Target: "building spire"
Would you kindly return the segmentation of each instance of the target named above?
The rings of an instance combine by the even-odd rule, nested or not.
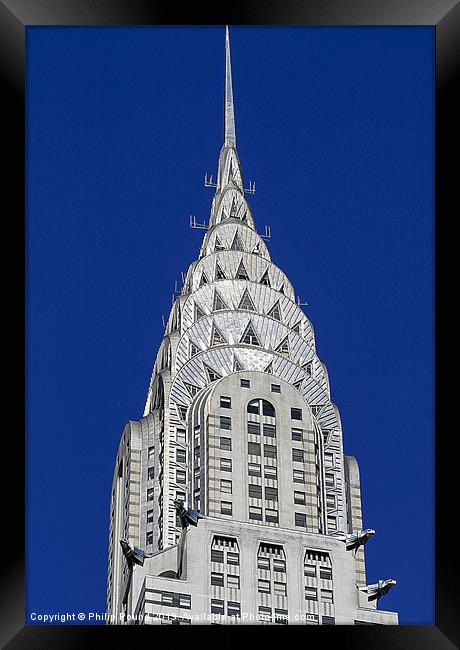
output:
[[[232,84],[230,45],[228,25],[226,27],[225,52],[225,85],[224,130],[224,146],[236,147],[236,137],[234,113],[233,91]]]

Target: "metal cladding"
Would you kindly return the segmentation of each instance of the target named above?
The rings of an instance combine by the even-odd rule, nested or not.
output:
[[[271,230],[258,234],[247,196],[255,192],[255,182],[245,186],[236,143],[229,33],[226,27],[225,46],[224,140],[219,156],[216,183],[206,175],[205,186],[215,188],[208,225],[190,218],[190,227],[206,230],[197,258],[183,276],[182,290],[176,291],[150,381],[143,418],[127,422],[121,438],[113,478],[110,522],[107,609],[110,616],[135,616],[144,623],[158,622],[157,614],[182,625],[192,621],[183,612],[198,616],[197,623],[209,622],[208,615],[224,615],[255,623],[255,616],[275,616],[273,623],[288,622],[287,616],[308,624],[396,624],[397,614],[375,610],[379,598],[388,592],[395,581],[381,581],[367,587],[364,546],[376,531],[363,527],[359,471],[356,459],[344,454],[340,413],[331,399],[328,373],[316,350],[314,330],[288,277],[272,260],[266,243]]]

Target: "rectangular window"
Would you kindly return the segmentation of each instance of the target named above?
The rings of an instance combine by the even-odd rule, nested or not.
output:
[[[155,520],[154,519],[153,509],[147,511],[147,523],[151,523]]]
[[[291,437],[292,441],[300,442],[303,441],[303,430],[298,428],[292,428],[291,431]]]
[[[325,482],[327,486],[334,486],[335,484],[335,479],[334,474],[326,473],[325,476]]]
[[[269,607],[263,606],[259,606],[258,611],[260,621],[261,620],[271,620],[272,612],[271,608]]]
[[[223,471],[227,471],[231,472],[232,470],[232,459],[222,458],[220,460],[220,470]]]
[[[316,577],[316,565],[306,564],[304,566],[304,575],[308,577]]]
[[[148,448],[148,460],[150,460],[154,458],[154,446],[152,446]]]
[[[223,493],[232,494],[232,482],[231,480],[227,480],[221,479],[220,484],[220,491]]]
[[[227,430],[231,430],[231,418],[226,416],[220,416],[220,429]]]
[[[317,589],[312,587],[305,587],[305,599],[308,600],[317,600]]]
[[[274,582],[274,595],[282,596],[286,596],[287,594],[287,588],[286,583],[280,582]]]
[[[239,617],[240,615],[240,602],[228,601],[227,604],[227,615],[230,617]]]
[[[281,609],[275,608],[274,612],[275,614],[275,621],[274,619],[275,624],[288,624],[288,611],[284,609]]]
[[[275,425],[269,424],[263,424],[263,432],[264,436],[272,437],[276,437],[276,429]]]
[[[293,470],[293,482],[297,483],[301,483],[304,484],[305,482],[305,475],[304,471],[298,470]]]
[[[277,468],[274,466],[265,465],[264,468],[264,475],[266,479],[275,480],[277,479]]]
[[[258,592],[263,593],[271,593],[271,584],[269,580],[263,580],[259,579],[258,582]]]
[[[326,497],[326,502],[327,506],[331,508],[335,508],[336,506],[336,500],[335,495],[331,494],[327,494]]]
[[[306,514],[302,513],[295,513],[295,525],[301,527],[306,527]]]
[[[273,568],[275,572],[286,572],[286,563],[284,559],[273,558]]]
[[[272,384],[271,387],[271,392],[277,393],[281,393],[281,386],[276,384]]]
[[[176,436],[179,441],[185,441],[186,437],[186,430],[182,428],[177,428],[176,431]]]
[[[252,498],[257,498],[261,499],[262,497],[262,487],[258,485],[249,484],[249,497]]]
[[[278,499],[278,492],[277,488],[267,487],[265,487],[265,498],[266,500],[277,501]]]
[[[302,409],[298,408],[291,408],[291,419],[296,420],[302,420]]]
[[[260,456],[261,454],[261,447],[260,443],[248,442],[248,454],[251,455],[255,455]]]
[[[324,616],[322,618],[322,624],[325,625],[335,625],[335,619],[334,617]]]
[[[224,615],[224,602],[223,600],[215,599],[211,599],[211,613],[220,614]]]
[[[294,503],[300,505],[305,505],[306,501],[306,496],[304,492],[295,491],[294,494]]]
[[[149,467],[148,470],[148,477],[147,475],[148,480],[150,480],[154,479],[154,467]]]
[[[256,435],[260,435],[260,424],[257,422],[248,422],[247,427],[248,434]]]
[[[227,564],[232,565],[239,565],[239,554],[237,553],[228,551],[227,554]]]
[[[176,494],[176,499],[180,500],[185,501],[186,497],[186,496],[185,492],[179,491],[177,491]]]
[[[332,569],[328,567],[320,567],[320,578],[327,580],[332,580]]]
[[[230,515],[232,515],[232,503],[230,502],[222,501],[221,504],[221,514]]]
[[[240,379],[240,386],[244,388],[250,388],[250,380],[244,379]]]
[[[249,509],[249,518],[253,520],[262,521],[262,509],[259,507],[254,506],[250,506]]]
[[[328,529],[333,529],[334,531],[337,527],[337,521],[335,517],[329,516],[328,515],[327,520]]]
[[[266,522],[277,523],[279,522],[278,511],[273,509],[268,509],[268,507],[265,511],[265,516]]]
[[[153,501],[154,499],[154,490],[155,489],[151,488],[147,490],[147,501]]]
[[[272,445],[269,445],[265,444],[264,447],[264,456],[270,458],[276,458],[276,446]]]
[[[303,462],[304,460],[304,454],[303,450],[293,448],[292,451],[292,460],[295,462]]]
[[[148,545],[153,544],[153,531],[148,531],[146,534],[146,544]]]
[[[180,463],[185,463],[186,461],[186,450],[181,448],[177,448],[176,451],[176,461]]]
[[[230,409],[231,407],[231,397],[225,396],[220,396],[220,407],[222,408],[226,408]]]
[[[222,563],[224,562],[224,555],[223,551],[215,549],[211,549],[211,562],[215,562]]]
[[[252,463],[248,463],[248,472],[249,476],[261,477],[261,466],[260,464]]]
[[[232,450],[232,442],[230,438],[221,437],[220,440],[220,448],[221,450],[230,451]]]
[[[191,608],[191,595],[187,594],[179,594],[179,602],[178,604],[180,608],[184,608],[189,609]]]
[[[260,569],[269,570],[270,568],[270,559],[266,557],[258,557],[258,568]]]
[[[218,586],[224,586],[224,575],[223,573],[211,572],[211,585]]]
[[[161,604],[163,605],[172,606],[173,604],[173,594],[170,592],[162,592],[161,595]]]
[[[186,472],[182,470],[176,470],[176,482],[179,484],[185,484],[186,482]]]
[[[334,454],[330,452],[325,452],[324,454],[324,458],[325,466],[328,467],[333,467],[334,465]]]

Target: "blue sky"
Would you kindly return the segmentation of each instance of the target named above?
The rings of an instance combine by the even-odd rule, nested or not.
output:
[[[223,126],[224,27],[181,27],[63,28],[30,26],[27,30],[27,528],[27,612],[104,611],[110,486],[117,446],[125,420],[141,417],[155,355],[163,335],[161,316],[168,314],[175,282],[196,257],[203,232],[188,229],[189,214],[207,221],[213,192],[203,187],[204,172],[215,173]],[[237,139],[245,179],[257,181],[257,193],[250,201],[259,231],[272,226],[271,257],[289,276],[315,329],[318,354],[328,367],[332,397],[341,411],[345,451],[359,460],[365,525],[378,531],[366,547],[368,582],[393,576],[399,583],[380,603],[380,609],[399,610],[401,623],[433,623],[433,36],[432,28],[383,28],[231,27],[231,33]]]

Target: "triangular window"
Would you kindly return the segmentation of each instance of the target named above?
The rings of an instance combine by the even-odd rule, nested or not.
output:
[[[303,366],[303,367],[307,376],[313,376],[313,366],[311,362],[308,363]]]
[[[253,326],[250,320],[241,338],[240,343],[244,343],[257,346],[260,346],[260,343],[256,334]]]
[[[209,381],[212,382],[221,379],[221,375],[220,375],[210,367],[205,364],[203,364]]]
[[[226,279],[226,276],[224,272],[218,262],[216,260],[215,275],[215,279],[218,280]]]
[[[186,420],[187,412],[187,407],[183,406],[177,405],[178,414],[180,419],[184,421]]]
[[[227,342],[222,335],[218,329],[214,324],[213,326],[211,336],[211,346],[213,346],[227,343]]]
[[[281,286],[279,290],[279,292],[283,294],[285,293],[284,290],[284,284],[282,285]]]
[[[255,246],[252,252],[254,254],[259,255],[261,254],[260,249],[260,243],[258,242]]]
[[[205,272],[203,270],[200,281],[199,286],[200,287],[208,283],[209,281],[209,280]]]
[[[238,309],[242,310],[255,311],[255,307],[250,295],[247,289],[246,288],[244,292],[238,307]]]
[[[243,223],[247,223],[247,212],[246,210],[241,218],[241,220]]]
[[[214,251],[220,251],[225,250],[225,248],[218,237],[216,236],[215,240]]]
[[[242,244],[239,234],[237,229],[231,245],[231,250],[234,251],[242,251],[244,250]]]
[[[292,328],[292,330],[296,333],[300,335],[300,331],[301,321],[297,322]]]
[[[234,356],[233,367],[233,371],[236,372],[243,371],[243,368],[241,364],[236,356]]]
[[[199,352],[199,348],[191,341],[190,340],[189,355],[191,357],[195,356]]]
[[[302,380],[299,381],[294,383],[293,386],[295,388],[300,391],[301,389],[302,384]]]
[[[259,283],[270,287],[271,285],[268,272],[268,267],[267,269],[262,276]]]
[[[279,303],[277,301],[266,315],[270,317],[281,322],[281,313]]]
[[[215,291],[214,296],[213,307],[213,311],[220,311],[228,309],[227,305],[225,303],[217,291]]]
[[[203,310],[196,304],[195,305],[195,320],[199,320],[201,318],[205,317],[205,314]]]
[[[264,372],[268,373],[269,374],[273,374],[273,365],[271,361],[266,368],[265,367]]]
[[[285,356],[289,356],[289,346],[288,337],[286,337],[280,344],[276,349],[275,351]]]
[[[313,415],[316,416],[318,415],[322,408],[322,406],[320,405],[312,405],[311,408]]]
[[[236,198],[234,197],[233,196],[232,203],[230,210],[230,217],[236,217],[237,211],[237,207]]]
[[[236,279],[240,279],[249,280],[249,276],[245,268],[242,259],[239,265],[236,274]]]
[[[200,388],[197,386],[183,382],[185,387],[192,397],[193,397],[199,392]]]

